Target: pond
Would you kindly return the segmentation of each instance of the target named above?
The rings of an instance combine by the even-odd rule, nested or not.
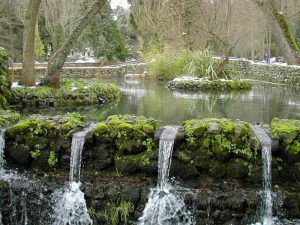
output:
[[[254,82],[251,90],[238,92],[195,92],[171,91],[166,87],[168,83],[140,79],[137,77],[131,79],[102,79],[101,82],[113,82],[118,84],[121,90],[122,96],[119,102],[102,106],[72,107],[65,108],[65,107],[46,109],[21,109],[24,114],[38,113],[51,115],[64,113],[70,111],[75,111],[86,115],[87,119],[97,121],[106,119],[108,115],[119,114],[134,114],[143,115],[147,117],[153,117],[161,120],[163,124],[172,124],[176,125],[187,119],[212,118],[227,118],[243,120],[251,123],[258,122],[263,122],[268,123],[275,117],[300,119],[300,93],[299,89],[267,83],[258,82]]]

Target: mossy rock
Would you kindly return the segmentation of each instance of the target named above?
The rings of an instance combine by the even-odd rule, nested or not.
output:
[[[177,160],[172,160],[171,164],[170,173],[171,176],[177,176],[183,179],[185,179],[193,177],[199,174],[197,169],[193,164],[189,163],[186,164],[181,162]]]
[[[195,79],[194,77],[190,79],[181,79],[177,78],[169,82],[168,86],[171,90],[172,89],[191,90],[198,91],[202,90],[207,91],[211,90],[222,91],[245,90],[249,90],[251,89],[251,85],[249,81],[243,80],[229,80],[219,79],[215,80],[205,79],[204,78],[200,79]]]
[[[206,149],[199,149],[199,150],[195,152],[195,157],[191,160],[191,164],[192,164],[201,170],[209,170],[209,163],[211,159],[213,153],[209,151]]]
[[[274,118],[271,123],[271,127],[273,135],[279,139],[279,149],[284,161],[291,163],[299,162],[300,160],[300,120],[286,119],[282,119]]]
[[[248,164],[245,160],[236,158],[230,160],[227,165],[227,176],[231,178],[234,178],[239,179],[247,176],[249,172]]]
[[[186,143],[188,150],[206,149],[214,154],[211,156],[214,157],[221,161],[226,161],[233,156],[243,158],[251,161],[255,160],[256,154],[256,149],[251,149],[250,142],[252,135],[250,126],[248,123],[240,121],[236,121],[228,119],[218,119],[208,118],[200,120],[193,120],[183,121]]]
[[[20,120],[21,116],[20,114],[9,110],[0,110],[0,126],[4,126],[15,123]]]
[[[284,142],[284,144],[288,145],[292,143],[297,137],[299,135],[300,129],[300,122],[299,120],[287,119],[282,119],[274,118],[271,123],[271,126],[272,132],[280,141]]]
[[[81,129],[84,125],[85,117],[75,113],[68,113],[63,116],[57,116],[51,117],[35,115],[20,121],[12,127],[7,128],[5,137],[6,139],[6,152],[8,159],[21,166],[39,168],[43,170],[48,170],[56,166],[59,160],[57,157],[59,156],[58,152],[63,150],[65,151],[69,149],[72,135],[75,131]],[[64,145],[66,141],[68,145]]]
[[[226,176],[227,168],[226,169],[226,164],[219,162],[220,161],[211,160],[209,163],[209,173],[212,177],[217,178],[222,178]]]
[[[147,118],[143,116],[127,115],[115,115],[111,116],[104,122],[99,123],[95,131],[95,135],[96,139],[102,142],[107,142],[111,143],[117,150],[117,155],[130,154],[136,154],[147,150],[151,150],[155,146],[154,137],[154,131],[158,128],[159,121],[151,118]]]
[[[115,161],[115,165],[118,171],[125,175],[131,174],[137,172],[147,171],[151,170],[151,167],[153,167],[153,161],[151,161],[151,155],[155,154],[155,152],[150,151],[146,151],[136,155],[117,156],[116,155],[114,159]],[[154,162],[154,167],[156,171],[157,169],[157,163]]]

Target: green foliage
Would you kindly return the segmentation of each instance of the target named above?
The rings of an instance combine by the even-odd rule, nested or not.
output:
[[[37,159],[41,154],[41,151],[38,149],[37,149],[33,151],[30,151],[31,156],[33,159]]]
[[[114,57],[123,61],[127,58],[128,52],[125,43],[125,37],[123,37],[117,22],[113,19],[113,15],[108,5],[106,5],[100,14],[96,15],[92,22],[87,28],[84,34],[84,40],[89,42],[90,46],[93,48],[95,56],[98,57],[105,56],[108,60],[112,60]]]
[[[146,146],[147,150],[148,151],[152,151],[153,148],[155,144],[152,138],[148,138],[141,143],[145,146]]]
[[[184,50],[176,54],[167,51],[161,52],[154,51],[145,53],[145,58],[150,62],[149,67],[149,73],[157,79],[166,80],[170,80],[178,76],[188,75],[190,76],[215,78],[216,76],[215,72],[213,68],[215,63],[209,50],[199,51],[201,50],[195,51]]]
[[[2,108],[6,106],[11,97],[10,86],[11,84],[9,79],[8,66],[8,57],[7,53],[4,49],[0,47],[0,108]]]
[[[58,161],[58,160],[54,151],[50,151],[49,158],[48,159],[48,163],[51,168],[55,167],[57,165]]]
[[[131,212],[132,213],[134,210],[134,206],[132,202],[124,200],[123,198],[120,198],[117,203],[109,203],[108,208],[109,209],[105,210],[105,217],[107,221],[110,225],[117,225],[121,223],[125,225],[129,224],[128,223],[128,218]]]

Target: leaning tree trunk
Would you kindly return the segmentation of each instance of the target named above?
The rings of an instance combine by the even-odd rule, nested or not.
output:
[[[262,10],[267,17],[274,31],[274,37],[276,42],[280,48],[288,64],[300,64],[299,50],[294,38],[291,33],[287,22],[285,16],[278,12],[275,6],[274,0],[265,0],[264,4],[258,0],[253,0]]]
[[[24,26],[23,37],[23,61],[22,74],[20,80],[20,84],[27,86],[31,86],[35,85],[35,40],[34,42],[35,37],[36,27],[37,17],[41,0],[30,0],[27,6],[25,14]]]
[[[69,35],[64,43],[58,51],[58,53],[54,53],[54,54],[48,62],[47,70],[44,79],[42,80],[42,84],[57,88],[60,86],[60,74],[62,70],[63,65],[66,60],[69,53],[81,34],[87,26],[107,2],[107,0],[96,0],[96,2],[86,11],[85,15],[83,15],[79,22],[72,31],[70,35]]]

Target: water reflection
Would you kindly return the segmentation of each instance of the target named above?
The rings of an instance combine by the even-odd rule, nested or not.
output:
[[[129,80],[138,82],[128,82],[128,79],[114,80],[107,79],[102,82],[112,82],[117,83],[120,87],[122,95],[120,102],[112,105],[101,107],[89,106],[91,107],[73,108],[74,111],[85,114],[89,119],[96,120],[103,120],[108,116],[114,114],[121,114],[132,113],[156,118],[162,120],[163,124],[179,124],[183,121],[188,119],[214,117],[219,118],[223,117],[227,118],[238,119],[250,122],[255,122],[260,121],[265,122],[269,122],[275,117],[300,119],[300,94],[299,90],[282,86],[260,83],[253,86],[252,90],[239,92],[189,92],[171,91],[166,88],[166,83],[147,81],[138,78]],[[72,108],[59,108],[53,109],[55,113],[63,113],[67,111],[72,111]],[[49,114],[49,109],[45,110],[35,109],[33,113]]]

